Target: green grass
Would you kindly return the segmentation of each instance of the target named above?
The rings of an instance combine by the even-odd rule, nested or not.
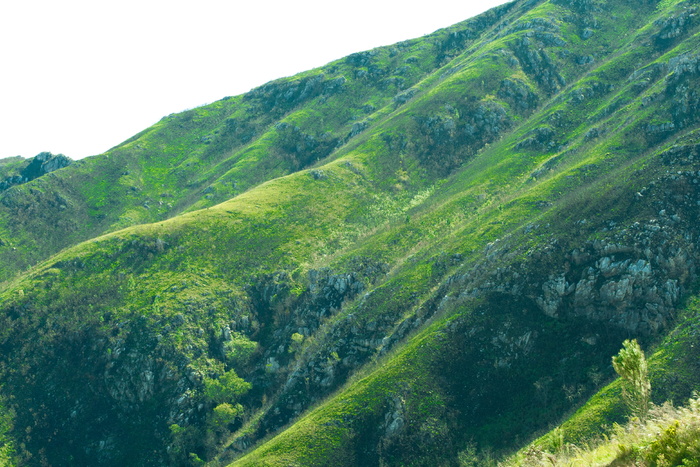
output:
[[[622,420],[617,383],[600,388],[611,376],[608,361],[627,331],[608,322],[559,310],[560,316],[547,316],[538,304],[546,282],[559,275],[574,284],[585,269],[568,258],[574,249],[595,250],[592,245],[634,241],[626,229],[659,216],[660,205],[672,202],[676,193],[660,154],[682,140],[693,142],[696,123],[662,140],[644,134],[649,122],[672,120],[673,103],[648,99],[667,90],[664,72],[642,87],[628,77],[635,71],[673,58],[697,45],[694,36],[665,51],[650,51],[655,19],[662,14],[653,4],[609,3],[587,41],[580,37],[585,17],[560,3],[542,2],[535,7],[513,4],[430,36],[355,56],[211,105],[170,116],[114,149],[14,190],[0,198],[1,266],[0,318],[1,376],[12,402],[14,446],[40,463],[92,462],[89,451],[72,451],[69,442],[94,447],[111,435],[95,425],[101,411],[125,437],[117,439],[114,462],[139,465],[148,455],[163,463],[183,462],[188,455],[223,464],[233,460],[239,447],[251,442],[239,465],[454,465],[470,453],[508,455],[565,418],[559,430],[535,441],[537,452],[555,451],[568,443],[588,442],[601,425]],[[684,400],[698,385],[687,356],[695,320],[689,310],[650,361],[659,397]],[[201,385],[231,368],[254,386],[240,402],[246,407],[243,420],[214,431],[205,424],[210,408]],[[554,87],[520,60],[539,51],[536,18],[546,18],[568,45],[543,46],[553,71],[563,76],[568,84]],[[539,104],[527,109],[503,92],[504,79],[522,83]],[[333,301],[336,288],[318,279],[326,272],[334,280],[353,277],[362,287]],[[318,142],[337,141],[337,146],[310,161],[291,142],[311,147]],[[554,129],[551,141],[520,144],[543,128]],[[670,230],[668,242],[682,244],[685,231]],[[578,65],[575,56],[596,55],[593,64]],[[353,138],[348,136],[358,121],[368,126]],[[416,91],[410,100],[394,99],[408,88]],[[74,397],[86,383],[91,389],[83,399]],[[187,434],[171,438],[174,422]],[[301,345],[291,348],[292,335],[303,336]],[[58,195],[68,203],[63,211],[55,206]],[[474,33],[463,41],[458,34],[469,28]],[[149,387],[146,370],[159,382]],[[508,31],[531,21],[529,29]],[[232,332],[239,344],[224,340]],[[524,52],[521,40],[533,41]]]
[[[590,466],[634,465],[697,465],[700,448],[698,441],[700,434],[700,407],[696,398],[689,400],[687,406],[675,407],[670,404],[653,407],[650,414],[650,419],[645,423],[634,420],[622,425],[615,424],[605,437],[591,439],[585,443],[578,445],[559,440],[557,444],[547,450],[541,450],[534,445],[501,465],[508,466],[538,466],[542,465],[565,466],[585,465]],[[555,431],[552,437],[560,435]]]

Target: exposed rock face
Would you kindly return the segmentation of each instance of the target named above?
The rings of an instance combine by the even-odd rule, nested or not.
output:
[[[288,314],[272,334],[265,334],[264,330],[258,335],[267,351],[261,356],[264,367],[259,367],[252,380],[253,384],[262,387],[273,387],[283,382],[282,394],[275,405],[260,422],[260,431],[265,432],[284,424],[297,415],[311,403],[336,386],[340,362],[338,358],[330,358],[325,354],[315,354],[309,362],[304,359],[294,368],[288,368],[296,350],[291,345],[291,336],[296,333],[304,337],[314,335],[324,320],[337,313],[345,301],[353,298],[364,290],[365,286],[356,273],[333,274],[329,269],[308,271],[308,288],[297,300],[290,296],[289,283],[291,278],[284,272],[262,278],[250,288],[251,308],[257,319],[263,322],[269,319],[280,302],[285,302],[289,308]],[[280,372],[280,363],[284,364],[285,371]],[[348,372],[344,367],[342,374]]]
[[[553,139],[557,133],[549,126],[544,126],[535,129],[528,133],[524,139],[517,143],[516,147],[517,149],[526,148],[532,148],[541,150],[552,149],[556,144]]]
[[[288,82],[272,82],[255,89],[245,95],[245,99],[257,102],[265,111],[272,112],[284,112],[298,105],[322,94],[330,95],[342,92],[344,89],[345,77],[340,77],[332,79],[327,79],[325,75],[322,73],[317,75]]]
[[[67,166],[73,163],[71,159],[61,154],[55,155],[45,152],[43,152],[36,156],[30,163],[28,167],[23,170],[22,175],[27,178],[35,178],[46,174]]]
[[[41,418],[19,411],[16,422],[32,427],[33,437],[29,438],[27,448],[32,449],[36,444],[44,447],[34,461],[48,464],[50,459],[70,455],[78,465],[128,465],[134,461],[131,457],[134,446],[166,443],[169,436],[167,428],[170,423],[190,424],[195,422],[200,412],[192,391],[202,382],[187,377],[187,362],[181,360],[175,365],[164,364],[164,358],[174,355],[173,349],[158,345],[158,341],[145,323],[125,329],[123,337],[112,339],[96,328],[75,332],[66,332],[60,349],[52,348],[45,356],[35,356],[37,366],[32,368],[41,378],[25,378],[20,374],[12,375],[10,380],[24,388],[18,402],[32,401],[44,407]],[[152,465],[165,465],[162,451],[151,459]],[[89,352],[94,356],[90,359],[80,358]]]
[[[28,165],[23,168],[18,175],[10,176],[0,183],[0,191],[4,191],[12,186],[23,184],[54,171],[68,166],[72,163],[71,159],[61,154],[55,155],[48,152],[42,152],[33,158],[29,159]]]
[[[524,71],[535,79],[543,88],[549,92],[554,92],[566,85],[566,81],[559,72],[555,63],[544,49],[540,48],[536,42],[527,37],[517,42],[513,47],[513,51]]]
[[[300,128],[283,122],[276,125],[278,136],[277,146],[292,163],[295,168],[298,169],[305,167],[329,155],[339,142],[338,139],[321,136],[317,137],[303,132]]]
[[[682,13],[673,16],[660,19],[655,22],[655,25],[660,27],[660,31],[653,37],[658,48],[663,49],[673,45],[675,41],[683,36],[691,29],[693,25],[697,24],[697,7],[686,8]]]
[[[493,141],[511,126],[512,122],[503,106],[496,102],[477,102],[456,108],[450,107],[445,108],[449,115],[431,115],[415,117],[416,127],[416,133],[411,138],[418,149],[422,163],[439,173],[448,173],[466,161],[485,145]]]
[[[502,293],[515,297],[526,296],[533,300],[542,313],[557,320],[578,317],[610,324],[634,335],[657,335],[672,319],[673,311],[686,290],[695,280],[700,259],[700,242],[694,220],[700,218],[700,173],[693,170],[676,170],[696,163],[698,155],[697,145],[674,146],[659,155],[663,163],[674,168],[635,195],[641,204],[645,198],[654,199],[652,206],[658,209],[656,217],[623,225],[611,221],[597,234],[600,238],[566,248],[556,239],[552,239],[547,247],[527,253],[528,265],[505,265],[487,273],[483,269],[496,262],[506,264],[513,253],[505,246],[497,242],[489,246],[483,254],[488,260],[468,273],[457,274],[448,280],[452,291],[443,298],[444,305],[471,296],[484,296],[491,293]],[[555,271],[547,269],[549,264],[559,264]],[[530,226],[527,230],[538,230],[542,226]],[[587,220],[581,219],[577,225],[585,225]]]
[[[659,231],[659,237],[651,236],[645,227],[657,227],[653,223],[646,226],[635,225],[637,245],[646,243],[659,245],[653,251],[650,247],[644,250],[631,246],[602,242],[588,244],[582,249],[577,249],[569,253],[573,267],[568,273],[564,272],[550,276],[541,286],[542,294],[535,297],[535,302],[548,316],[557,317],[561,313],[583,316],[589,319],[608,322],[626,329],[634,335],[656,334],[666,325],[680,296],[681,288],[695,273],[695,260],[689,257],[684,247],[664,248],[663,232]]]
[[[506,100],[509,104],[519,108],[524,111],[529,111],[535,109],[539,103],[539,98],[527,84],[521,80],[517,79],[505,79],[500,83],[500,88],[498,92],[498,96]]]

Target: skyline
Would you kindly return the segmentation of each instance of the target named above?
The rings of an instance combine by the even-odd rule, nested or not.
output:
[[[16,156],[31,157],[43,151],[62,153],[74,160],[102,153],[159,121],[162,117],[246,92],[269,81],[319,67],[353,53],[422,36],[467,19],[506,1],[490,0],[475,5],[452,0],[435,0],[427,10],[412,9],[395,0],[376,2],[361,0],[341,11],[317,0],[306,0],[294,3],[274,1],[241,7],[220,0],[205,0],[196,4],[155,0],[144,3],[128,0],[115,4],[72,0],[60,3],[32,0],[25,2],[8,2],[0,8],[0,61],[6,71],[0,96],[1,118],[0,158]]]

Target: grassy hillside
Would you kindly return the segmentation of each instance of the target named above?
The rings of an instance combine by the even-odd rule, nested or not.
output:
[[[158,123],[102,155],[85,159],[34,184],[14,187],[0,194],[0,237],[5,238],[6,248],[0,247],[0,279],[5,279],[61,249],[104,233],[133,225],[163,220],[184,212],[214,205],[266,181],[307,167],[350,144],[370,125],[383,119],[417,91],[414,86],[433,75],[454,48],[462,44],[463,39],[454,44],[448,29],[422,40],[407,41],[394,46],[355,54],[316,70],[269,83],[244,95],[225,98],[210,105],[165,117]],[[471,36],[483,34],[506,8],[502,7],[466,24]]]
[[[558,466],[578,465],[597,466],[633,465],[679,465],[690,466],[697,465],[700,458],[700,447],[698,443],[700,433],[698,400],[690,399],[686,407],[674,407],[670,404],[654,407],[647,422],[632,421],[624,425],[615,425],[608,436],[592,440],[582,446],[561,443],[552,453],[533,447],[512,459],[502,465],[535,466],[547,465]]]
[[[620,381],[616,380],[606,386],[557,427],[534,441],[506,460],[503,465],[574,465],[578,463],[594,466],[623,465],[695,465],[698,461],[698,412],[697,389],[700,384],[696,346],[700,344],[698,333],[698,299],[694,296],[679,312],[678,325],[652,350],[649,360],[653,399],[657,405],[651,409],[648,420],[643,423],[629,413],[620,396]],[[689,393],[695,394],[686,402]]]
[[[5,422],[0,423],[0,453],[18,464],[137,465],[458,465],[515,452],[594,396],[545,443],[584,441],[603,424],[624,419],[609,360],[628,336],[660,351],[653,358],[655,398],[685,400],[698,385],[693,357],[700,198],[700,111],[697,7],[691,2],[516,1],[426,37],[346,57],[324,67],[165,119],[114,149],[0,193],[4,285],[0,293],[0,376]]]

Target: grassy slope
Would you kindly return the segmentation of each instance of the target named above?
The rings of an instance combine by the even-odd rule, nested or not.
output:
[[[358,257],[389,265],[389,274],[366,282],[367,295],[349,300],[335,316],[327,317],[295,360],[300,367],[321,357],[340,372],[344,351],[337,343],[339,331],[384,322],[389,343],[403,338],[402,324],[431,321],[399,347],[371,344],[359,363],[369,362],[388,352],[306,416],[239,461],[242,465],[306,465],[426,462],[436,456],[447,464],[471,441],[508,449],[499,439],[529,436],[572,406],[558,387],[549,404],[499,389],[509,379],[531,386],[545,376],[554,352],[550,342],[581,336],[580,322],[546,318],[527,298],[461,297],[451,278],[470,273],[486,278],[500,267],[535,262],[527,251],[544,249],[553,239],[574,246],[599,236],[608,219],[628,223],[655,215],[653,201],[635,205],[634,193],[666,171],[655,156],[672,141],[657,141],[648,152],[639,131],[650,118],[661,118],[670,111],[663,104],[642,108],[637,83],[619,81],[651,60],[634,37],[587,69],[560,55],[556,67],[569,85],[559,92],[511,59],[522,52],[522,40],[533,27],[517,8],[505,15],[513,30],[486,22],[489,36],[474,38],[445,58],[441,72],[407,82],[419,91],[402,107],[395,103],[396,88],[377,93],[351,81],[348,93],[335,96],[350,109],[371,112],[372,125],[311,170],[280,176],[299,167],[298,156],[276,146],[279,127],[260,125],[268,130],[241,150],[208,165],[204,139],[223,124],[243,98],[234,98],[166,120],[107,156],[87,160],[77,172],[61,171],[56,177],[73,177],[67,187],[92,191],[81,194],[97,211],[110,204],[108,218],[91,232],[170,215],[142,207],[126,207],[126,199],[155,202],[158,191],[173,195],[173,212],[206,207],[162,222],[120,230],[64,251],[4,287],[1,346],[8,363],[18,364],[3,376],[19,397],[15,426],[37,433],[23,438],[29,452],[55,460],[78,454],[66,446],[81,422],[87,423],[104,399],[73,401],[73,391],[92,375],[129,373],[128,349],[145,346],[174,374],[173,381],[193,371],[212,376],[223,367],[211,344],[224,326],[250,315],[256,323],[246,336],[269,346],[272,323],[284,325],[296,299],[311,287],[306,272],[326,266],[349,272]],[[573,55],[600,48],[620,33],[609,16],[626,17],[625,27],[646,38],[653,31],[654,7],[617,2],[602,16],[595,35],[583,42],[565,6],[543,3],[526,15],[548,18],[558,25]],[[282,120],[321,140],[350,131],[354,115],[334,115],[334,97],[318,99],[302,109],[284,112]],[[449,30],[433,37],[434,42],[409,42],[398,56],[390,49],[336,63],[340,70],[371,73],[366,58],[390,71],[411,56],[427,71],[436,49],[451,51]],[[289,271],[292,292],[265,316],[249,303],[250,284],[275,271]],[[133,454],[140,462],[149,442],[162,452],[169,415],[152,406],[140,420],[123,422],[123,407],[109,407],[107,416],[119,420],[124,430],[155,424],[156,435],[138,441]],[[449,118],[461,125],[471,114],[487,113],[497,105],[505,109],[504,131],[488,131],[465,143],[449,133]],[[498,95],[505,78],[525,82],[542,103],[535,114]],[[559,374],[578,383],[581,374],[603,364],[619,343],[613,331],[590,359]],[[516,147],[534,131],[557,121],[556,145]],[[513,356],[503,349],[531,331],[540,334],[532,357]],[[429,155],[456,152],[468,164],[446,179],[439,176],[446,169]],[[96,173],[120,172],[129,167],[120,184],[85,182]],[[278,381],[265,395],[270,407],[280,407],[284,394]],[[71,378],[49,363],[66,359],[81,371]],[[176,392],[153,390],[146,403],[163,403]],[[263,422],[273,416],[257,400],[248,402]],[[52,436],[58,420],[70,420],[73,411],[79,422]],[[388,437],[392,421],[403,420],[408,431]],[[94,392],[115,391],[108,381],[97,378]],[[672,49],[651,59],[665,62],[684,50]],[[605,127],[605,138],[585,138],[590,128]],[[496,250],[514,252],[484,262],[495,241]],[[665,86],[662,77],[641,94],[652,95]],[[79,441],[93,447],[101,438],[81,434]],[[214,201],[253,186],[231,200],[209,207]],[[529,267],[532,275],[548,273],[546,263]],[[122,196],[132,185],[143,190],[130,198]],[[202,199],[200,188],[211,185],[211,197]],[[273,86],[261,103],[276,101]],[[45,407],[44,419],[34,416],[34,407]],[[195,173],[200,177],[192,190],[185,189]],[[553,57],[565,47],[554,45],[548,49]],[[567,356],[587,348],[577,342]],[[544,358],[535,369],[529,368],[537,355]],[[67,358],[88,351],[93,358]],[[246,429],[261,435],[252,421]],[[503,360],[513,371],[498,370]],[[479,355],[481,345],[493,355]],[[500,334],[505,346],[491,340]]]
[[[320,69],[270,83],[242,96],[227,98],[210,105],[163,118],[160,122],[100,156],[91,157],[42,179],[3,193],[0,205],[0,233],[7,243],[0,248],[0,279],[5,279],[65,247],[104,233],[132,225],[162,220],[182,212],[214,205],[266,181],[312,164],[352,138],[353,124],[362,123],[357,131],[390,113],[396,106],[394,97],[424,78],[437,67],[433,47],[423,47],[422,41],[408,41],[390,48],[382,48],[332,63]],[[293,130],[283,132],[281,124],[289,125]],[[440,35],[428,40],[441,41]]]
[[[576,462],[599,466],[618,465],[614,462],[650,461],[652,456],[663,452],[660,447],[687,456],[688,460],[697,460],[697,401],[691,401],[690,410],[685,409],[671,410],[663,404],[684,406],[688,396],[700,386],[697,360],[694,356],[696,346],[700,344],[698,337],[698,296],[693,296],[679,313],[678,324],[664,339],[651,349],[649,362],[653,399],[658,407],[652,410],[649,425],[644,425],[634,420],[622,424],[628,414],[620,396],[620,380],[615,380],[605,387],[579,408],[558,427],[537,439],[507,460],[506,465],[537,465],[549,457],[551,465],[569,465]],[[677,433],[667,430],[677,422],[683,428]],[[667,452],[667,462],[678,462],[670,459]],[[688,434],[682,433],[684,428]]]
[[[429,244],[430,251],[469,251],[484,246],[475,240],[480,239],[484,242],[500,237],[498,230],[504,223],[503,231],[508,232],[510,244],[526,241],[517,230],[512,229],[520,222],[543,222],[547,219],[558,218],[558,226],[547,232],[554,237],[565,238],[572,233],[568,213],[576,212],[576,220],[605,211],[614,218],[629,208],[618,197],[625,192],[629,200],[634,189],[664,169],[656,166],[654,152],[639,152],[632,129],[647,116],[638,107],[632,106],[625,112],[619,112],[604,123],[615,129],[615,133],[598,146],[588,144],[587,154],[581,155],[582,150],[568,152],[569,161],[560,156],[558,163],[565,166],[548,180],[533,184],[531,179],[525,178],[540,161],[534,160],[519,174],[512,156],[502,149],[510,143],[505,140],[484,153],[464,170],[455,190],[443,186],[441,193],[453,193],[453,198],[438,203],[444,210],[437,209],[431,226],[443,224],[442,234],[455,233],[437,245]],[[323,420],[343,418],[341,414],[349,398],[364,408],[353,415],[357,418],[367,421],[364,411],[376,410],[375,414],[385,412],[387,408],[359,402],[365,400],[374,400],[372,394],[380,393],[387,383],[394,388],[401,386],[402,377],[391,371],[392,366],[390,362],[362,381],[367,385],[376,384],[362,393],[360,384],[354,385],[283,433],[239,461],[236,465],[320,465],[330,462],[323,452],[347,453],[346,464],[357,462],[352,456],[358,454],[350,447],[354,437],[360,437],[367,424],[360,424],[360,428],[350,427],[348,432],[330,438],[335,444],[331,447],[326,436],[321,446],[304,446],[292,439],[305,439],[309,430],[336,431],[333,427],[324,428]],[[569,442],[582,439],[619,414],[619,403],[613,386],[597,396],[563,428]],[[510,193],[502,194],[495,210],[485,209],[476,226],[464,221],[456,226],[445,227],[455,215],[454,206],[475,198],[474,192],[487,194],[490,190],[484,187],[490,181],[500,188],[506,183],[516,185]],[[649,55],[643,50],[638,50],[636,41],[628,54],[624,49],[607,63],[589,73],[591,81],[608,78],[612,83],[629,73],[629,63],[634,63],[634,54],[641,57]],[[429,386],[441,377],[423,363],[425,357],[421,353],[402,362],[401,373],[406,375],[406,381],[419,392],[423,385]],[[664,396],[687,397],[691,388],[697,387],[698,381],[690,377],[682,387],[669,386],[669,382],[660,378]],[[630,91],[630,85],[605,98],[594,100],[583,110],[595,114],[595,109],[608,107],[616,99]],[[549,214],[542,216],[533,206],[537,200],[560,200]],[[686,363],[676,367],[667,363],[654,367],[672,373],[689,371]],[[571,115],[572,110],[554,100],[543,112],[547,116],[560,108]],[[610,175],[601,177],[591,173],[590,167],[595,171],[597,164],[604,164]],[[658,60],[665,62],[669,57],[687,50],[688,43]],[[561,195],[578,189],[578,185],[584,185],[584,190],[575,197]],[[590,127],[574,128],[570,138],[574,139]],[[503,157],[507,170],[496,162],[505,152],[509,157]],[[586,180],[577,174],[583,166],[586,170]],[[688,349],[684,347],[673,360],[687,354]],[[404,227],[401,237],[409,236],[410,227]],[[647,171],[641,179],[637,179],[641,167]],[[489,167],[483,171],[475,170],[474,166]],[[636,211],[640,218],[651,213]],[[541,240],[529,240],[535,248]],[[612,160],[610,151],[614,148],[616,161]],[[582,423],[588,428],[572,428]],[[437,393],[447,397],[443,390],[437,389]],[[474,179],[475,173],[481,178],[481,183]],[[412,258],[420,254],[412,249]],[[517,132],[511,141],[518,141]],[[522,185],[516,186],[518,180],[523,180]],[[527,124],[520,134],[527,132]],[[690,326],[689,322],[684,322],[683,327]],[[579,208],[587,204],[584,212]],[[571,122],[581,122],[570,117]],[[391,396],[385,395],[385,403]],[[593,120],[594,126],[601,123]],[[500,181],[495,174],[504,178]],[[587,421],[579,422],[580,417]]]
[[[646,423],[634,420],[622,425],[615,425],[605,437],[593,439],[579,445],[565,444],[559,436],[559,445],[550,451],[543,451],[536,447],[529,448],[521,454],[510,459],[502,464],[509,466],[532,466],[549,465],[558,466],[581,465],[593,466],[636,465],[681,465],[690,466],[697,465],[700,454],[698,400],[695,398],[688,401],[687,406],[674,407],[670,404],[653,407]]]

